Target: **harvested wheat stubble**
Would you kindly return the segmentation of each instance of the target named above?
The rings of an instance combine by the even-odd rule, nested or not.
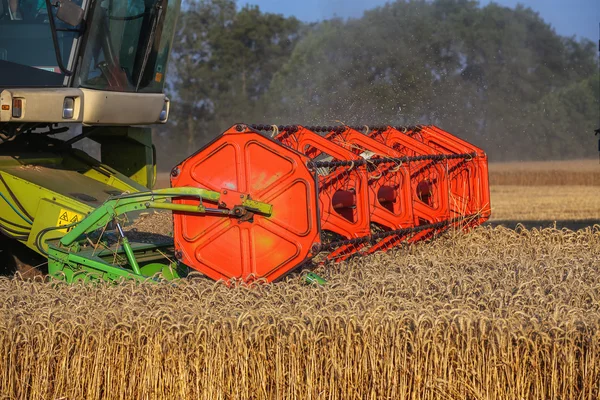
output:
[[[594,220],[600,222],[600,189],[592,186],[537,186],[533,187],[517,186],[491,186],[492,220],[511,220],[516,221],[539,220],[569,220],[573,221],[582,220]]]
[[[0,392],[5,398],[26,399],[158,399],[303,398],[322,399],[535,399],[558,398],[597,399],[600,394],[600,225],[576,232],[551,229],[523,231],[484,227],[465,234],[450,235],[429,243],[336,264],[316,271],[329,279],[326,286],[304,286],[299,274],[273,284],[230,287],[198,277],[175,284],[69,285],[0,278]]]
[[[568,161],[513,162],[503,163],[491,163],[489,166],[489,181],[492,186],[504,185],[531,186],[600,186],[600,163],[596,160],[572,160]]]
[[[134,230],[138,232],[148,232],[168,236],[172,236],[173,232],[173,225],[171,211],[151,211],[140,215],[131,225],[124,229],[127,231]]]

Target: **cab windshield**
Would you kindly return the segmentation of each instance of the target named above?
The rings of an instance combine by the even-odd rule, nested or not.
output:
[[[28,87],[61,86],[66,82],[66,76],[60,68],[57,59],[45,0],[0,0],[0,88],[13,87]],[[80,34],[80,27],[73,27],[54,18],[56,25],[56,32],[59,51],[64,65],[70,65],[74,57],[73,47]],[[56,12],[56,8],[52,7],[53,17]],[[78,5],[82,6],[82,1],[75,1]]]
[[[180,4],[178,0],[102,0],[95,8],[89,28],[89,32],[79,73],[76,79],[76,86],[103,90],[137,92],[162,92],[165,82],[166,66]]]

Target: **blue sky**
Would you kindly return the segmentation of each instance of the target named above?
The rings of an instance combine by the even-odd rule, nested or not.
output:
[[[551,24],[559,34],[569,36],[575,35],[597,41],[599,37],[600,9],[600,0],[495,0],[495,2],[506,6],[513,7],[520,3],[531,8],[539,13],[543,19]],[[249,0],[238,0],[238,4],[257,4],[261,10],[286,15],[293,15],[303,21],[315,21],[329,18],[335,15],[342,17],[360,17],[364,10],[385,4],[387,0]],[[480,0],[481,4],[488,4],[491,0]]]

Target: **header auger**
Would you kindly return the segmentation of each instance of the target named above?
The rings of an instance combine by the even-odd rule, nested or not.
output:
[[[487,161],[483,151],[433,126],[320,127],[255,125],[237,124],[171,170],[171,188],[116,196],[91,213],[59,241],[50,241],[50,274],[72,281],[78,277],[112,279],[123,277],[142,279],[160,271],[166,279],[185,275],[186,266],[215,280],[274,281],[322,253],[321,262],[342,261],[353,256],[388,250],[403,244],[427,240],[449,229],[467,229],[485,222],[490,214]],[[119,223],[119,216],[126,212],[152,208],[173,210],[174,242],[155,244],[129,242]],[[102,242],[102,235],[108,228],[116,228],[117,240],[112,244]],[[104,243],[100,252],[97,243]]]

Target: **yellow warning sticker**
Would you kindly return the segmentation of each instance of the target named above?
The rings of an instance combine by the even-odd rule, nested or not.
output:
[[[58,220],[56,225],[57,227],[69,225],[79,222],[82,218],[82,215],[66,209],[60,209]],[[62,232],[66,232],[70,231],[73,227],[69,227],[69,228],[58,230]]]

